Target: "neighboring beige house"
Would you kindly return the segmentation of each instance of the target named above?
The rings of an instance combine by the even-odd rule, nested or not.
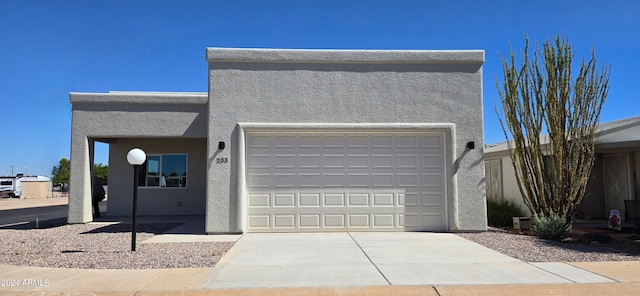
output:
[[[594,167],[588,184],[586,196],[578,209],[592,218],[599,219],[607,219],[612,209],[619,210],[624,217],[624,200],[637,200],[640,188],[640,178],[637,174],[640,170],[640,116],[614,121],[600,124],[597,131],[596,156]],[[514,200],[523,210],[528,211],[522,199],[515,177],[515,172],[508,151],[508,146],[505,142],[485,146],[485,175],[487,187],[487,198],[506,198]]]
[[[52,182],[48,177],[42,176],[25,176],[21,174],[14,176],[4,176],[0,177],[0,196],[5,197],[14,197],[23,199],[28,198],[28,199],[41,198],[48,198],[52,197]]]
[[[483,152],[482,71],[485,51],[361,50],[303,50],[208,48],[206,52],[209,80],[209,93],[165,93],[141,92],[71,93],[72,129],[69,223],[91,222],[91,171],[95,141],[109,143],[109,191],[108,216],[131,215],[133,170],[126,160],[127,152],[136,146],[148,154],[139,179],[138,214],[143,215],[206,215],[205,232],[212,234],[254,232],[392,231],[486,231],[486,213]]]
[[[28,199],[36,199],[51,198],[53,194],[52,191],[52,183],[50,179],[42,176],[36,177],[26,177],[21,180],[21,187],[22,193],[21,198]]]

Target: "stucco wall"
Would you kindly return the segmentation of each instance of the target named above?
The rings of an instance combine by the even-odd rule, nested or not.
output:
[[[628,153],[630,157],[629,162],[630,173],[629,177],[630,177],[629,181],[630,193],[629,199],[634,199],[638,200],[638,191],[640,188],[640,176],[637,175],[640,171],[640,149],[634,149]]]
[[[587,186],[585,196],[578,209],[584,212],[592,219],[607,219],[609,215],[606,203],[603,156],[607,154],[616,154],[622,153],[627,154],[627,170],[629,199],[633,199],[636,192],[637,172],[639,167],[633,153],[636,149],[618,148],[613,149],[598,149],[590,177]],[[501,159],[503,191],[503,197],[512,200],[526,212],[528,211],[518,187],[512,162],[506,151],[493,151],[485,156],[486,161],[490,161],[496,159]]]
[[[133,168],[126,160],[126,156],[129,150],[135,147],[142,149],[148,154],[187,154],[187,188],[164,188],[140,187],[138,191],[138,214],[143,215],[205,215],[206,153],[206,139],[171,138],[145,139],[141,138],[135,139],[127,139],[119,139],[109,145],[109,195],[107,211],[107,216],[129,216],[132,212]]]
[[[587,191],[583,200],[578,209],[584,212],[592,218],[599,219],[604,219],[608,218],[608,213],[606,213],[606,208],[604,188],[604,182],[603,159],[602,154],[597,153],[596,156],[590,177],[587,186]]]
[[[30,199],[43,199],[52,197],[52,185],[51,181],[21,181],[21,198]]]
[[[70,100],[72,107],[71,163],[68,223],[84,223],[92,220],[90,164],[92,160],[93,141],[97,139],[107,141],[122,138],[151,137],[174,137],[205,138],[207,134],[207,111],[206,104],[208,99],[206,94],[197,93],[70,93]]]
[[[107,138],[140,136],[153,137],[198,137],[205,138],[207,134],[207,111],[206,106],[207,98],[206,94],[196,93],[191,94],[171,93],[103,93],[99,94],[81,93],[70,93],[70,100],[72,104],[73,129],[76,133],[96,138],[103,137]]]
[[[597,154],[593,170],[587,186],[587,193],[582,203],[578,208],[594,218],[603,218],[605,210],[604,206],[604,195],[602,175],[602,154]],[[511,200],[524,211],[525,215],[531,215],[528,208],[524,202],[518,186],[513,165],[510,156],[506,155],[506,151],[501,151],[498,153],[490,153],[485,156],[486,161],[501,159],[502,181],[503,198]]]
[[[526,215],[529,211],[528,208],[525,204],[522,198],[517,182],[515,175],[515,171],[509,155],[505,156],[485,155],[485,160],[488,161],[500,159],[500,163],[502,188],[502,198],[512,200]]]
[[[451,190],[448,197],[450,230],[485,230],[486,226],[483,150],[482,77],[483,51],[389,51],[271,50],[207,48],[207,58],[209,65],[209,118],[207,208],[206,231],[212,233],[241,232],[243,227],[242,198],[238,191],[238,174],[242,158],[239,147],[243,135],[239,132],[238,123],[451,123],[455,125],[455,152],[449,164]],[[225,164],[214,164],[216,157],[228,157],[231,161]],[[467,150],[465,146],[468,141],[475,141],[476,150]],[[228,143],[225,150],[217,150],[219,140]]]

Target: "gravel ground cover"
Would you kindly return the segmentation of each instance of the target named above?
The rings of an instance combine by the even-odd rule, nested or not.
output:
[[[457,235],[509,256],[525,262],[592,262],[615,261],[635,261],[640,260],[640,242],[619,239],[607,244],[591,243],[581,242],[578,236],[570,237],[563,242],[539,239],[531,235],[514,233],[498,229],[494,229],[490,228],[488,232],[474,233],[458,233]]]
[[[0,252],[0,264],[63,268],[102,269],[139,269],[213,267],[232,246],[233,242],[179,243],[141,243],[146,239],[175,227],[181,224],[137,224],[136,251],[131,253],[131,224],[74,224],[42,229],[16,230],[0,230],[0,241],[2,245]]]
[[[233,242],[181,243],[141,243],[146,239],[175,227],[180,224],[137,224],[137,252],[131,252],[131,229],[129,224],[75,224],[42,229],[12,230],[0,229],[0,241],[2,245],[0,252],[0,264],[64,268],[105,269],[137,269],[172,268],[213,267],[232,246]],[[458,233],[457,235],[504,254],[526,262],[589,262],[612,261],[631,261],[640,260],[640,242],[617,240],[607,244],[588,245],[574,238],[564,242],[542,240],[530,235],[524,235],[491,228],[488,232],[476,233]]]

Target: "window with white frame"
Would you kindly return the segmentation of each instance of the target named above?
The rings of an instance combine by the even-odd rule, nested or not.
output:
[[[146,162],[140,167],[138,178],[138,185],[145,187],[154,187],[179,188],[187,186],[187,154],[152,154],[147,156]]]

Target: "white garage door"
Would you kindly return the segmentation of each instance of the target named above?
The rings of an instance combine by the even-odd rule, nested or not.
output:
[[[247,232],[304,232],[329,231],[446,231],[445,152],[444,133],[343,133],[253,133],[247,135],[246,159],[247,197]]]

